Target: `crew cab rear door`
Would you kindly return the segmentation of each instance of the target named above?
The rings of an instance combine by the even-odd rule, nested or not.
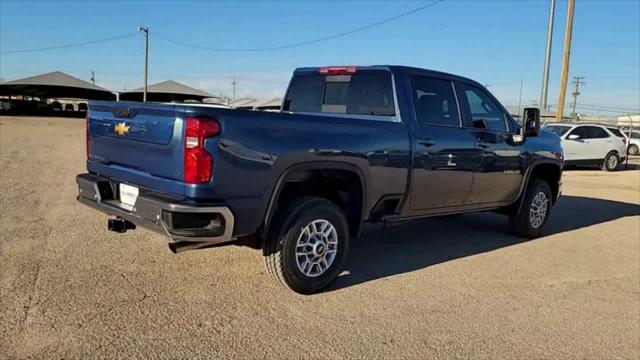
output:
[[[413,74],[410,78],[415,115],[414,120],[414,162],[410,198],[411,211],[418,214],[422,211],[449,208],[463,205],[471,188],[474,164],[474,138],[472,133],[463,128],[453,82],[447,78],[428,77]]]
[[[88,159],[87,166],[89,171],[120,181],[143,187],[148,187],[164,192],[179,195],[184,194],[183,175],[183,148],[182,143],[183,121],[182,116],[177,116],[175,106],[171,105],[127,102],[90,102],[87,128],[88,134]]]

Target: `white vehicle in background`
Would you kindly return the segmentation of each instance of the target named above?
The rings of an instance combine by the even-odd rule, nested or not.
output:
[[[625,135],[629,135],[629,150],[628,150],[630,155],[639,155],[640,153],[640,131],[634,130],[633,130],[629,133],[624,133]]]
[[[564,165],[589,166],[597,166],[607,171],[612,171],[616,170],[619,164],[626,158],[627,148],[626,138],[619,137],[605,126],[594,124],[547,124],[544,128],[557,134],[561,139],[561,145],[564,151]]]

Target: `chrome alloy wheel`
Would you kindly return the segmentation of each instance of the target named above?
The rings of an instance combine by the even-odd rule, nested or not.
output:
[[[547,214],[548,204],[548,198],[544,192],[540,192],[535,195],[532,201],[530,208],[530,215],[529,215],[531,226],[536,229],[540,227],[544,222]]]
[[[296,246],[296,257],[298,269],[305,275],[309,277],[316,277],[325,273],[335,260],[338,248],[338,236],[335,228],[329,221],[322,219],[318,219],[311,222],[303,228],[298,238]]]
[[[616,169],[618,165],[618,160],[617,156],[613,155],[610,155],[607,160],[607,165],[609,169]]]

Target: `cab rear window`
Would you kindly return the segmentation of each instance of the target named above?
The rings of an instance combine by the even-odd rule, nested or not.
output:
[[[296,74],[292,79],[283,109],[286,111],[320,113],[337,113],[357,115],[384,116],[395,116],[395,108],[391,75],[388,71],[367,71],[361,73],[342,75],[327,75],[315,73],[306,73]]]

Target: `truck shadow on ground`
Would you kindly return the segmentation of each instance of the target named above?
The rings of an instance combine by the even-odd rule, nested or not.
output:
[[[345,269],[349,272],[342,274],[328,291],[334,291],[375,280],[422,269],[429,266],[525,242],[532,240],[511,236],[505,216],[492,213],[475,213],[451,218],[431,218],[410,223],[400,227],[384,228],[380,225],[370,225],[366,226],[361,237],[351,242],[349,258]],[[574,196],[563,196],[554,207],[546,230],[546,235],[557,234],[615,220],[623,217],[640,215],[640,206],[636,204]]]

